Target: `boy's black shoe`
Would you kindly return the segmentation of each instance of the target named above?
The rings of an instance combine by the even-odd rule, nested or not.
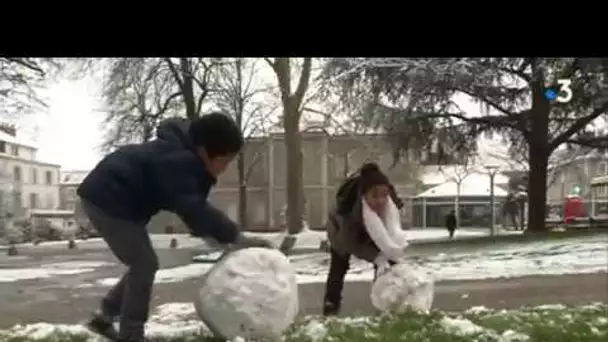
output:
[[[120,339],[120,338],[113,341],[120,342],[149,342],[150,340],[144,337],[142,337],[138,339]]]
[[[109,319],[100,314],[95,313],[97,314],[93,314],[92,318],[86,323],[86,327],[93,332],[104,337],[113,341],[117,340],[118,334],[116,330],[113,325],[112,320]]]

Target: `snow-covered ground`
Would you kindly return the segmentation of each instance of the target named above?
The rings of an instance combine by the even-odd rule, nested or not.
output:
[[[196,333],[202,329],[207,330],[204,325],[196,315],[195,309],[193,303],[167,303],[154,308],[146,327],[147,336],[162,336],[164,337],[177,336],[190,333]],[[18,325],[7,331],[0,331],[0,332],[13,337],[28,337],[34,339],[41,339],[60,332],[70,334],[80,334],[93,336],[84,326],[77,324],[53,324],[43,322],[25,325]],[[92,339],[92,341],[97,341],[97,339]]]
[[[443,253],[428,257],[412,258],[410,262],[414,262],[430,270],[436,280],[453,280],[482,279],[536,275],[553,275],[604,272],[608,271],[608,239],[606,235],[519,244],[492,246],[469,253]],[[328,256],[325,252],[290,256],[290,260],[295,268],[299,283],[316,283],[325,281],[328,269]],[[212,264],[197,263],[193,264],[164,269],[157,272],[156,283],[169,283],[202,276],[211,268]],[[373,268],[370,263],[353,258],[347,278],[348,281],[367,281],[373,279]],[[117,282],[119,278],[105,278],[97,281],[98,285],[109,286]],[[203,256],[212,259],[219,257],[219,252]]]
[[[187,279],[200,277],[206,273],[212,266],[212,264],[195,263],[187,265],[170,268],[162,269],[157,272],[155,278],[155,283],[168,283],[179,282]],[[112,286],[118,282],[120,278],[114,277],[109,278],[105,278],[97,280],[97,285],[104,286]]]
[[[193,237],[187,234],[150,234],[151,240],[155,248],[169,248],[171,240],[174,238],[178,241],[178,248],[195,248],[199,247],[203,249],[207,248],[207,244],[199,238]],[[84,240],[76,240],[76,244],[79,249],[102,249],[107,248],[106,243],[100,238],[91,238]],[[63,240],[58,241],[45,241],[36,246],[31,243],[18,244],[17,247],[37,248],[38,247],[63,249],[67,248],[67,241]]]
[[[437,280],[454,280],[511,277],[530,275],[592,273],[608,270],[608,235],[590,236],[547,241],[505,244],[490,246],[470,252],[444,253],[422,257],[412,257],[409,261],[418,263],[432,272]],[[91,272],[99,268],[114,265],[107,262],[90,260],[86,261],[56,262],[21,269],[13,268],[0,268],[0,283],[4,283],[32,279],[37,279]],[[328,253],[317,252],[290,256],[291,261],[295,268],[299,283],[311,283],[324,282],[328,271]],[[200,277],[208,271],[213,264],[196,263],[159,270],[156,276],[156,283],[171,283]],[[370,263],[353,258],[347,280],[352,281],[366,281],[373,279],[373,269]],[[183,245],[198,243],[202,244],[201,240],[183,235],[153,235],[155,245],[168,245],[171,238],[179,236]],[[410,240],[433,239],[444,238],[445,231],[429,230],[427,231],[408,231]],[[324,232],[307,231],[300,236],[301,243],[313,246],[326,236]],[[92,280],[92,284],[84,284],[81,286],[111,286],[119,280],[116,276]],[[283,239],[283,234],[263,234],[278,244]],[[219,257],[219,253],[203,256],[212,259]],[[481,234],[474,231],[464,231],[460,234]],[[89,240],[83,243],[102,243]]]
[[[523,321],[526,316],[532,322],[543,315],[553,319],[558,319],[567,323],[576,311],[568,312],[568,308],[560,304],[536,306],[522,310],[502,311],[495,311],[482,307],[473,307],[460,316],[442,314],[438,319],[439,324],[432,329],[441,329],[445,332],[457,336],[464,336],[487,335],[492,338],[486,340],[510,342],[530,340],[529,336],[517,330],[525,328]],[[146,326],[147,337],[163,338],[178,337],[186,335],[209,332],[205,326],[197,317],[193,303],[166,303],[155,308]],[[90,336],[87,340],[91,342],[102,340],[88,331],[84,326],[75,324],[60,324],[37,323],[25,325],[18,325],[8,330],[0,331],[1,336],[16,338],[41,339],[47,338],[60,333],[73,335]],[[331,332],[328,323],[313,317],[308,317],[292,334],[296,336],[305,336],[308,340],[321,341]],[[574,310],[594,310],[596,315],[584,323],[590,327],[590,332],[599,338],[607,333],[600,332],[605,328],[608,321],[605,317],[597,316],[598,311],[602,310],[605,304],[595,303],[577,308]],[[477,324],[470,319],[479,315],[507,321],[517,318],[519,323],[510,329],[499,332]],[[331,325],[340,325],[353,327],[374,326],[374,320],[383,319],[379,317],[363,317],[355,317],[335,318],[331,319]],[[556,325],[540,320],[554,329]]]
[[[151,234],[151,239],[155,248],[168,248],[172,239],[176,239],[178,243],[178,248],[198,248],[205,249],[209,247],[205,241],[199,238],[193,237],[187,234]],[[435,228],[429,228],[425,229],[414,229],[405,231],[406,235],[410,241],[415,242],[446,240],[448,237],[448,230]],[[320,231],[306,230],[297,235],[295,248],[318,249],[322,240],[326,240],[327,236],[325,231]],[[485,236],[489,233],[487,229],[475,228],[464,228],[456,231],[455,238],[465,238]],[[106,248],[105,242],[100,238],[92,238],[85,240],[75,240],[79,249],[91,249]],[[67,247],[67,241],[49,241],[43,242],[36,246],[31,243],[18,244],[17,247],[23,247],[34,248],[38,247],[63,249]],[[271,240],[275,245],[279,246],[287,233],[283,232],[273,233],[262,233],[246,232],[245,235],[261,237]],[[522,234],[518,231],[501,231],[500,235],[515,234]]]
[[[429,257],[414,258],[410,260],[428,269],[434,276],[436,280],[450,280],[483,279],[524,276],[529,275],[551,275],[608,272],[608,239],[605,234],[587,237],[507,245],[492,246],[470,253],[443,253]],[[327,256],[321,255],[316,255],[316,263],[311,260],[294,261],[300,283],[319,282],[325,281],[327,274]],[[360,280],[371,280],[373,276],[373,269],[370,263],[353,258],[347,280],[353,281]]]
[[[448,240],[448,233],[447,229],[430,228],[425,229],[419,229],[403,230],[409,242],[424,242]],[[320,231],[306,230],[297,235],[297,240],[294,248],[318,249],[322,240],[327,240],[327,235],[325,231]],[[488,229],[474,228],[464,228],[456,231],[455,235],[455,239],[486,236],[490,234]],[[248,232],[247,235],[255,236],[265,238],[271,240],[274,244],[278,246],[287,234],[285,232],[275,233],[254,233]],[[508,231],[500,230],[499,235],[513,235],[521,234],[521,231]]]
[[[100,267],[113,265],[114,264],[97,261],[80,261],[78,262],[66,262],[46,264],[44,266],[27,268],[18,268],[0,269],[0,283],[10,282],[35,279],[48,278],[55,276],[80,274],[81,273],[91,272]]]

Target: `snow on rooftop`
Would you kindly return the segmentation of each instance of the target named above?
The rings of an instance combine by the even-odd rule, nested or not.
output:
[[[14,268],[0,269],[0,283],[4,283],[25,280],[48,278],[63,275],[73,275],[82,273],[93,272],[98,268],[112,265],[114,264],[100,261],[81,261],[77,262],[66,262],[47,264],[39,267],[23,268]]]
[[[5,132],[1,130],[0,131],[0,141],[3,141],[7,143],[26,147],[34,149],[37,149],[37,147],[34,143],[16,135],[14,136]]]
[[[84,179],[88,174],[91,171],[77,171],[73,170],[71,171],[62,171],[60,181],[62,185],[79,185]]]
[[[454,197],[458,195],[461,197],[479,197],[490,196],[490,179],[488,174],[471,174],[462,181],[460,185],[460,191],[458,194],[458,186],[456,181],[447,181],[431,188],[417,195],[416,197]],[[497,185],[494,185],[494,196],[499,197],[507,197],[507,192]],[[507,184],[496,182],[497,174],[495,180],[495,184]],[[509,178],[502,176],[501,180]]]
[[[460,165],[445,165],[443,166],[431,165],[429,166],[425,166],[422,177],[423,184],[430,185],[435,185],[444,183],[456,177],[463,179],[473,178],[477,181],[482,180],[479,178],[485,178],[487,183],[489,184],[489,175],[482,165],[471,166],[466,168]],[[501,173],[497,173],[494,178],[494,182],[499,185],[508,184],[510,178]]]

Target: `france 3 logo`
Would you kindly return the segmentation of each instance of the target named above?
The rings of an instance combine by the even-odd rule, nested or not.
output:
[[[558,79],[555,85],[547,87],[544,92],[544,96],[551,102],[564,103],[568,103],[572,98],[573,94],[572,90],[570,86],[571,86],[572,81],[568,79]]]

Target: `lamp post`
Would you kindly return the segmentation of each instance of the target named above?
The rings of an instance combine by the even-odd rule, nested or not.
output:
[[[498,170],[498,167],[494,165],[486,165],[485,168],[488,172],[488,173],[490,180],[490,226],[489,224],[490,233],[493,237],[495,235],[495,231],[494,227],[495,221],[494,195],[494,178]]]

